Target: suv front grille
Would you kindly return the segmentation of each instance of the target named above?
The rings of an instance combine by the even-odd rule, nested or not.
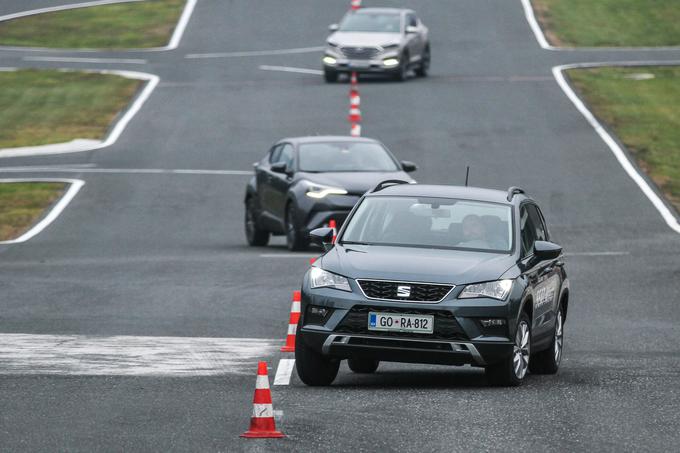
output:
[[[372,59],[380,53],[380,49],[373,47],[343,47],[340,49],[345,56],[350,59]]]
[[[450,285],[423,283],[418,283],[386,281],[358,279],[357,281],[366,298],[385,300],[409,302],[428,302],[432,303],[441,301],[454,287],[454,285]],[[408,294],[401,297],[397,294],[400,287],[407,287]]]
[[[354,306],[347,314],[339,324],[334,332],[341,333],[373,336],[415,338],[437,340],[468,340],[467,336],[455,318],[453,314],[447,311],[411,309],[403,309],[388,307]],[[401,332],[374,331],[368,330],[368,312],[374,312],[385,313],[430,315],[434,316],[434,325],[432,334]]]

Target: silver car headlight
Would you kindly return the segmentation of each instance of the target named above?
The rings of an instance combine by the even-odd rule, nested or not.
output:
[[[507,279],[490,282],[467,285],[457,298],[461,299],[484,297],[500,300],[505,300],[512,288],[513,280]]]
[[[397,49],[399,46],[399,44],[391,44],[389,45],[383,45],[382,47],[385,51]]]
[[[320,199],[325,197],[329,195],[345,195],[348,193],[345,189],[337,187],[326,186],[324,185],[313,184],[309,186],[306,192],[306,196],[316,199]]]
[[[310,271],[310,276],[311,288],[318,288],[327,287],[349,292],[352,291],[347,278],[324,270],[318,267],[312,267]]]

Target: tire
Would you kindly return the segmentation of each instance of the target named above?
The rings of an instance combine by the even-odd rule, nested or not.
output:
[[[296,339],[295,358],[296,370],[302,382],[309,386],[327,386],[331,384],[337,376],[340,364],[340,361],[327,358],[318,353],[307,346],[304,341],[304,337],[298,334]]]
[[[300,232],[298,218],[297,220],[295,205],[291,201],[286,208],[286,216],[285,220],[286,228],[286,240],[288,249],[292,251],[298,251],[305,250],[309,247],[310,239]]]
[[[362,374],[370,374],[374,373],[377,369],[380,363],[379,360],[350,358],[347,363],[351,371],[355,373]]]
[[[259,228],[257,224],[255,213],[254,199],[250,197],[246,200],[244,226],[247,241],[250,246],[265,246],[268,244],[270,236],[270,232]]]
[[[401,62],[399,66],[398,71],[395,73],[394,78],[397,81],[403,82],[407,80],[408,76],[409,59],[409,54],[405,52],[401,57]]]
[[[563,340],[564,314],[561,306],[557,314],[557,316],[553,339],[549,348],[534,355],[531,359],[530,369],[532,373],[539,374],[553,374],[557,373],[561,362],[563,350]]]
[[[529,371],[529,364],[531,356],[531,325],[528,316],[523,312],[519,319],[515,337],[515,344],[511,356],[496,364],[486,367],[485,371],[491,384],[498,386],[517,386],[521,385]]]
[[[429,70],[431,59],[430,48],[428,44],[423,52],[423,53],[420,65],[415,70],[416,76],[421,77],[427,77]]]
[[[324,72],[324,79],[326,83],[333,83],[337,82],[338,78],[338,73],[335,71],[325,69]]]

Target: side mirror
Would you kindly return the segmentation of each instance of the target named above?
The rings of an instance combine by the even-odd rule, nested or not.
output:
[[[403,170],[403,171],[407,172],[407,173],[416,171],[418,168],[416,164],[410,161],[401,161],[401,166]]]
[[[339,30],[339,25],[337,24],[331,24],[330,26],[329,24],[328,30],[331,32],[335,32]]]
[[[534,244],[534,254],[536,258],[542,261],[547,260],[552,260],[557,258],[561,255],[562,251],[562,247],[558,245],[551,242],[545,241],[536,241]]]
[[[272,172],[283,174],[287,174],[289,173],[287,165],[285,162],[278,162],[271,165],[270,168]]]
[[[418,33],[419,30],[417,26],[415,26],[410,25],[405,28],[406,34],[411,34]]]
[[[332,228],[318,228],[310,231],[310,238],[313,243],[322,247],[326,250],[332,246],[332,243],[334,231]]]

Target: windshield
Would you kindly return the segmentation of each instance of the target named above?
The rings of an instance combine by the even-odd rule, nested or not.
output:
[[[423,198],[378,196],[365,198],[351,218],[341,239],[341,243],[360,243],[370,245],[384,245],[463,249],[501,253],[508,253],[512,248],[512,213],[511,206],[493,203],[442,198]]]
[[[348,32],[370,32],[393,33],[399,33],[401,30],[401,19],[399,13],[350,13],[343,20],[339,27],[339,31]]]
[[[397,165],[387,152],[384,147],[376,143],[348,142],[340,142],[336,143],[323,143],[301,144],[299,148],[299,170],[309,172],[341,172],[354,171],[377,172],[390,172],[398,170]]]

